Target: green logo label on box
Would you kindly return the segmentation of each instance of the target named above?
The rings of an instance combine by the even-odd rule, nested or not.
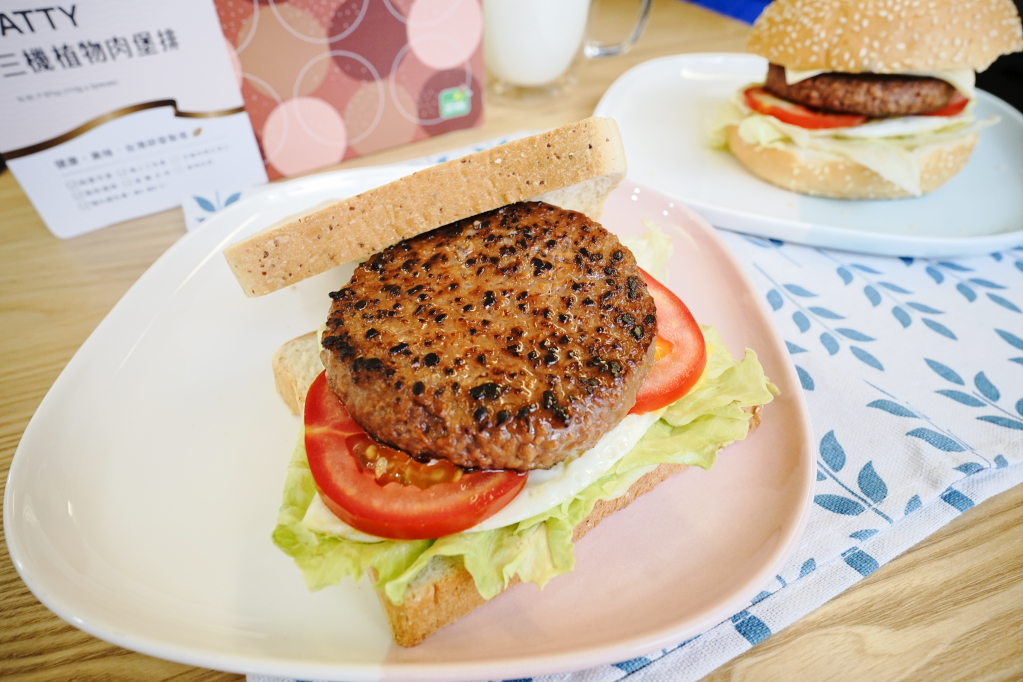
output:
[[[439,107],[439,114],[442,119],[447,119],[466,116],[471,112],[471,92],[465,85],[445,89],[440,91],[438,99]]]

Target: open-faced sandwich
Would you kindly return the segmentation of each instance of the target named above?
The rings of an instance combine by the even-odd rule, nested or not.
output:
[[[741,163],[760,178],[791,191],[834,198],[875,199],[917,196],[935,190],[966,166],[982,128],[997,123],[999,118],[975,119],[975,72],[985,70],[999,55],[1023,50],[1023,32],[1016,8],[1010,0],[891,2],[887,0],[776,0],[757,19],[749,37],[748,50],[769,60],[765,81],[747,86],[733,96],[715,126],[715,144],[729,148]]]
[[[699,327],[684,304],[659,281],[672,242],[655,227],[630,248],[596,222],[605,198],[626,173],[623,149],[614,121],[594,118],[441,164],[248,238],[224,252],[248,294],[264,294],[346,261],[364,259],[348,283],[325,300],[325,326],[284,345],[272,360],[279,393],[305,423],[288,469],[274,542],[295,560],[312,590],[368,574],[379,594],[397,644],[412,646],[520,581],[541,585],[574,567],[573,543],[603,519],[689,465],[710,467],[721,447],[747,436],[775,391],[751,350],[736,362],[711,327]]]

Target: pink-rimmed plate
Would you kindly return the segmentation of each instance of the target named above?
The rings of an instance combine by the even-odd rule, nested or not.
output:
[[[246,299],[219,253],[228,243],[324,200],[349,196],[411,172],[407,166],[331,173],[282,184],[233,206],[175,244],[128,292],[67,365],[26,429],[12,465],[4,502],[5,533],[15,566],[34,594],[60,617],[97,637],[150,655],[199,666],[240,672],[320,679],[466,680],[519,677],[579,669],[633,658],[687,639],[737,613],[770,581],[794,545],[804,525],[814,481],[810,426],[799,383],[782,343],[745,275],[711,227],[682,206],[654,190],[626,181],[610,196],[601,223],[619,234],[639,234],[643,217],[657,221],[675,240],[669,283],[701,321],[716,325],[734,355],[753,347],[782,395],[765,409],[763,423],[749,438],[726,449],[710,472],[693,469],[676,476],[607,521],[576,545],[577,569],[540,589],[522,584],[411,650],[394,646],[373,590],[364,580],[309,594],[298,570],[271,542],[287,461],[300,424],[276,397],[269,359],[280,343],[318,327],[328,307],[326,293],[346,282],[352,267],[343,267],[260,299]]]

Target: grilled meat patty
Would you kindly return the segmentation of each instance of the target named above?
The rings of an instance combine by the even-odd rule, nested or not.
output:
[[[359,266],[349,284],[331,295],[333,303],[321,346],[329,384],[358,424],[377,439],[419,459],[444,458],[460,466],[524,470],[549,467],[589,448],[628,413],[654,360],[655,306],[631,252],[606,230],[582,214],[537,202],[515,204],[454,223],[385,249]]]
[[[770,63],[765,89],[779,97],[811,107],[837,113],[857,114],[875,117],[900,116],[927,113],[941,109],[949,103],[955,92],[953,85],[939,79],[927,77],[862,73],[826,73],[791,84],[786,83],[784,67]]]

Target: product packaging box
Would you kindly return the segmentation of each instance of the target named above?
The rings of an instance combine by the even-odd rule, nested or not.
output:
[[[484,78],[482,47],[483,22],[480,0],[271,0],[263,3],[246,0],[214,0],[222,29],[241,73],[244,104],[259,143],[269,178],[294,176],[369,153],[482,123]]]
[[[72,237],[123,220],[179,206],[182,195],[194,188],[253,185],[267,181],[265,170],[242,102],[239,79],[210,0],[114,0],[21,5],[11,0],[0,5],[0,153],[49,229],[60,238]]]

